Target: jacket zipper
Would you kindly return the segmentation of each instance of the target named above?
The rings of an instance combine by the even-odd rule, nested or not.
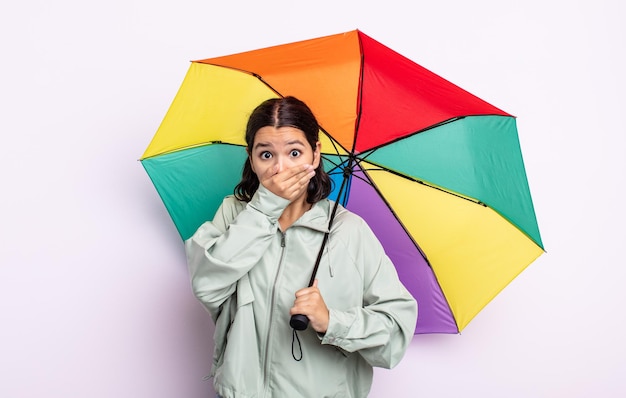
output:
[[[282,266],[283,260],[286,244],[286,232],[279,231],[281,234],[281,252],[277,269],[272,287],[271,294],[270,309],[268,326],[264,359],[264,364],[263,368],[264,376],[264,384],[265,396],[269,385],[269,376],[270,372],[268,367],[270,348],[270,337],[271,335],[270,331],[272,323],[273,313],[273,309],[275,301],[276,284],[278,280]]]

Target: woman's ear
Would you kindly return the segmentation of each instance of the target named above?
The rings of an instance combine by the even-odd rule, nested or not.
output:
[[[321,142],[319,141],[317,141],[315,146],[313,156],[314,154],[313,162],[312,166],[313,164],[314,169],[316,169],[318,168],[320,164],[321,154]]]
[[[251,170],[256,174],[256,170],[255,172],[254,167],[252,160],[252,156],[251,156],[249,148],[246,147],[246,152],[248,156],[248,161],[250,165]]]

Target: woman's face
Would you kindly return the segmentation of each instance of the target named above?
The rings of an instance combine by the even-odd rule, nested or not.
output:
[[[314,150],[307,140],[303,131],[293,127],[284,127],[276,128],[269,125],[258,130],[255,136],[250,155],[252,169],[259,179],[266,175],[271,168],[276,168],[273,172],[278,173],[292,167],[304,164],[312,164],[315,170],[319,166],[320,160],[320,151],[321,145],[318,141]]]

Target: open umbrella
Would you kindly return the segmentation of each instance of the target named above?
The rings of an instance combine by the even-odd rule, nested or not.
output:
[[[462,330],[481,309],[543,252],[543,248],[522,159],[515,118],[422,67],[357,30],[345,33],[193,62],[176,97],[141,160],[183,239],[188,239],[203,222],[212,218],[223,197],[234,192],[246,156],[244,136],[246,120],[256,106],[268,98],[292,95],[310,105],[322,127],[322,149],[325,166],[335,183],[332,197],[367,221],[397,268],[401,280],[418,301],[420,311],[415,333],[456,333]],[[346,192],[337,192],[343,184]]]

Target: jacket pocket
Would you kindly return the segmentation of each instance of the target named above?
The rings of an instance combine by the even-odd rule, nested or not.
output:
[[[211,376],[215,376],[216,369],[221,366],[224,361],[224,354],[229,338],[230,330],[240,308],[254,301],[254,296],[247,273],[237,283],[237,290],[222,304],[222,308],[215,322],[215,332],[213,336],[214,349],[213,350],[213,365],[211,371]]]
[[[215,322],[214,343],[213,365],[211,375],[214,376],[217,368],[222,365],[224,359],[224,355],[229,338],[230,330],[240,308],[254,301],[254,296],[251,287],[248,275],[246,273],[238,282],[236,292],[222,304],[221,311]]]
[[[237,282],[237,307],[241,307],[254,301],[254,294],[253,294],[248,274],[246,274]]]
[[[212,365],[211,376],[214,376],[215,370],[223,361],[223,357],[227,341],[227,338],[234,315],[233,308],[236,308],[236,297],[234,293],[222,304],[220,313],[215,320],[214,341],[213,361]]]

